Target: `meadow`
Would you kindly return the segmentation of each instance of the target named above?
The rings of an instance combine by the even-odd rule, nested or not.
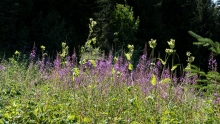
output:
[[[211,124],[216,124],[220,123],[220,97],[219,90],[198,90],[198,85],[199,75],[195,74],[189,71],[195,58],[187,51],[188,61],[188,66],[183,69],[183,73],[178,78],[176,70],[182,65],[172,63],[170,68],[167,63],[167,59],[174,59],[175,52],[175,40],[171,39],[168,43],[170,48],[165,50],[167,56],[163,59],[154,56],[154,50],[156,46],[156,40],[149,41],[149,45],[152,51],[151,53],[144,52],[140,58],[138,64],[134,68],[132,62],[132,54],[134,50],[134,45],[128,45],[128,52],[118,56],[113,56],[113,54],[99,56],[98,59],[82,59],[78,63],[76,53],[68,55],[68,46],[62,42],[62,52],[58,54],[54,59],[49,57],[45,52],[45,47],[41,45],[42,55],[37,57],[35,47],[26,57],[18,51],[15,52],[14,56],[8,59],[1,58],[0,69],[0,124],[17,123],[19,124],[24,123],[34,124],[43,123],[62,123],[71,124],[69,123],[84,124],[90,123],[99,124],[177,124],[189,124],[193,123],[198,124],[204,123]],[[212,70],[216,69],[214,57],[210,58],[209,66]],[[87,57],[94,57],[93,53],[88,53]]]
[[[156,40],[152,39],[147,43],[151,51],[147,51],[147,45],[137,64],[134,64],[135,53],[135,47],[129,44],[126,49],[117,56],[111,51],[108,55],[102,54],[100,49],[96,45],[96,37],[91,37],[93,30],[93,26],[97,23],[91,19],[91,24],[89,24],[90,32],[87,41],[80,51],[80,59],[75,52],[71,55],[69,53],[69,48],[65,42],[61,42],[62,50],[55,57],[51,57],[46,52],[46,46],[40,46],[41,53],[37,52],[37,47],[34,45],[32,50],[29,55],[16,51],[12,57],[8,59],[3,57],[0,60],[0,124],[46,124],[50,123],[67,124],[88,124],[92,123],[97,124],[181,124],[192,123],[199,124],[203,123],[212,124],[216,124],[220,123],[220,75],[217,69],[217,63],[214,57],[220,53],[220,44],[209,39],[199,36],[192,32],[188,32],[194,37],[198,39],[197,45],[209,46],[211,51],[210,58],[208,62],[209,72],[202,72],[199,67],[193,65],[194,58],[190,52],[185,53],[188,59],[186,67],[179,63],[174,63],[177,52],[175,49],[175,40],[171,39],[167,42],[169,47],[164,50],[166,54],[164,60],[159,56],[155,56]]]

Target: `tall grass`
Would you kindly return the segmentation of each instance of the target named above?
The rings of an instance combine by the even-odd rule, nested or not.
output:
[[[180,77],[177,77],[175,71],[171,71],[169,67],[162,63],[163,61],[154,59],[154,66],[152,66],[152,57],[146,55],[146,53],[142,55],[136,68],[130,67],[131,61],[123,56],[114,59],[111,53],[107,56],[103,56],[97,60],[82,60],[80,65],[77,61],[76,54],[68,55],[66,44],[62,44],[63,50],[53,61],[44,53],[45,47],[42,46],[42,56],[36,60],[35,48],[30,54],[30,58],[22,59],[19,52],[16,52],[14,56],[7,61],[3,59],[0,64],[0,123],[61,123],[95,123],[105,124],[120,123],[143,124],[160,123],[164,124],[173,123],[220,123],[220,119],[219,94],[207,96],[196,95],[198,90],[191,87],[196,84],[198,76],[188,77],[189,71]]]

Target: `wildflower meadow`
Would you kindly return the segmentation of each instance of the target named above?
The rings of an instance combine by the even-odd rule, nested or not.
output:
[[[186,67],[179,63],[175,63],[176,55],[179,51],[175,49],[175,40],[173,39],[167,42],[167,49],[161,50],[167,54],[164,58],[157,56],[159,53],[153,53],[158,44],[156,40],[152,39],[148,42],[148,51],[145,50],[139,58],[138,62],[135,66],[133,61],[135,46],[129,44],[125,50],[120,56],[115,56],[113,50],[107,55],[101,53],[98,47],[93,47],[95,43],[95,38],[90,37],[81,51],[80,59],[75,52],[70,56],[68,46],[64,41],[61,44],[63,50],[52,57],[46,53],[46,46],[41,46],[41,53],[37,55],[35,45],[29,55],[24,55],[18,51],[9,59],[1,58],[0,69],[0,124],[10,124],[8,123],[19,124],[25,123],[34,124],[46,124],[51,123],[70,124],[74,123],[79,124],[88,124],[92,123],[97,124],[192,124],[216,124],[220,123],[220,107],[219,76],[217,68],[217,63],[215,59],[216,52],[210,40],[211,51],[209,63],[209,67],[210,71],[208,73],[200,71],[193,63],[194,60],[193,53],[187,52],[186,55],[188,58]],[[210,42],[206,40],[204,43]],[[192,35],[196,35],[191,32]]]

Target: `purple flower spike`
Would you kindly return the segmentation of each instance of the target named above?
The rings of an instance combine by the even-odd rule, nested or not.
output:
[[[217,97],[218,97],[218,93],[214,93],[214,96]]]
[[[217,62],[215,58],[214,60],[214,55],[211,51],[208,62],[208,69],[212,71],[217,71]]]
[[[34,59],[36,55],[36,50],[34,46],[30,54],[30,60],[34,60]]]
[[[4,72],[5,68],[5,67],[1,65],[0,66],[0,71],[3,70]]]

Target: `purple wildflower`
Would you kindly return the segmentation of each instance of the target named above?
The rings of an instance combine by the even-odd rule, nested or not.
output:
[[[59,57],[57,55],[57,57],[54,61],[54,67],[55,69],[59,69],[61,64]]]
[[[34,45],[32,50],[30,54],[30,58],[28,59],[33,60],[34,60],[34,59],[36,55],[36,50],[35,45]]]
[[[163,74],[162,77],[163,78],[170,78],[170,73],[169,68],[167,69],[165,69]]]
[[[2,70],[3,72],[6,68],[2,65],[0,65],[0,72]]]
[[[220,95],[219,97],[218,93],[214,93],[214,98],[215,96],[213,103],[213,104],[218,105],[220,105]]]
[[[217,62],[215,58],[214,60],[214,55],[211,51],[208,62],[208,69],[212,71],[217,71]]]

